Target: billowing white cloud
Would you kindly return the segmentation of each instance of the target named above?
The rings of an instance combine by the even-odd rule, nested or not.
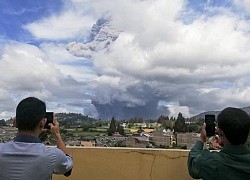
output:
[[[46,84],[59,85],[57,77],[59,73],[47,59],[45,54],[44,54],[36,47],[31,45],[15,43],[13,43],[6,46],[1,58],[0,64],[0,68],[2,69],[1,81],[0,82],[1,87],[5,87],[9,90],[33,90],[37,91],[38,90],[43,89]]]
[[[54,15],[51,17],[40,20],[41,21],[31,23],[24,26],[24,28],[31,32],[31,33],[34,37],[38,39],[53,40],[59,41],[60,40],[64,40],[82,37],[86,34],[94,22],[94,21],[91,17],[82,15],[81,12],[71,10],[69,11],[63,12],[62,14],[58,15]]]
[[[66,45],[64,44],[48,43],[44,43],[40,45],[40,49],[46,54],[53,65],[58,69],[59,69],[62,74],[63,77],[67,77],[70,76],[76,80],[80,82],[86,82],[95,78],[96,78],[96,72],[91,69],[92,67],[92,63],[90,60],[80,57],[78,57],[74,56],[67,51],[65,47]]]
[[[15,111],[16,103],[22,98],[28,96],[37,96],[41,98],[47,98],[51,96],[51,94],[46,88],[46,86],[58,86],[59,84],[58,78],[59,74],[58,70],[52,67],[54,66],[49,64],[49,62],[46,62],[46,55],[41,52],[37,47],[25,44],[15,43],[10,44],[6,45],[4,50],[0,59],[1,77],[0,83],[1,101],[4,107],[1,106],[0,112],[4,112],[7,111],[11,112],[12,118]],[[8,113],[0,114],[4,116],[10,115]]]
[[[90,102],[90,98],[99,103],[101,110],[102,104],[112,103],[121,109],[125,105],[127,110],[136,107],[142,107],[150,109],[155,113],[153,107],[160,101],[165,101],[171,115],[176,116],[180,110],[185,117],[209,110],[220,110],[227,106],[249,106],[250,80],[249,62],[250,56],[250,25],[249,20],[244,18],[244,12],[238,15],[236,9],[243,6],[248,12],[249,0],[233,0],[235,7],[214,7],[212,3],[206,2],[204,12],[189,8],[186,0],[121,0],[117,1],[101,0],[73,0],[65,2],[62,12],[25,25],[26,29],[38,40],[46,40],[37,47],[21,44],[10,44],[3,50],[0,65],[3,72],[0,82],[0,97],[8,97],[9,107],[5,112],[10,111],[11,105],[18,99],[30,94],[34,94],[48,101],[50,109],[61,111],[81,111],[83,106],[87,108],[85,112],[92,113],[92,107],[88,109]],[[109,17],[112,28],[120,32],[119,37],[114,42],[110,42],[108,50],[95,52],[88,50],[93,60],[88,60],[79,56],[83,55],[82,48],[88,48],[76,40],[87,38],[89,30],[99,17]],[[77,57],[67,52],[65,42],[74,42],[67,46],[76,45],[72,51]]]
[[[93,74],[90,69],[83,68],[76,66],[76,67],[69,65],[63,65],[63,62],[77,62],[78,58],[72,57],[72,60],[70,54],[65,55],[62,53],[58,58],[62,60],[54,59],[54,55],[56,54],[56,49],[61,51],[60,46],[52,46],[51,44],[47,45],[47,52],[43,51],[44,45],[40,49],[35,46],[16,42],[7,45],[4,47],[0,60],[1,75],[0,86],[0,97],[1,101],[0,110],[0,118],[9,118],[14,116],[16,105],[22,99],[28,96],[34,96],[46,101],[48,108],[56,111],[57,112],[63,112],[60,110],[65,110],[65,112],[83,112],[82,101],[80,98],[88,97],[85,93],[86,82],[92,75],[87,74]]]
[[[235,4],[236,5],[241,8],[245,9],[249,14],[250,10],[250,0],[233,0],[233,1]]]
[[[98,82],[99,88],[104,87],[105,82],[108,89],[108,92],[103,94],[102,98],[120,100],[114,96],[114,92],[122,94],[126,94],[126,89],[130,87],[130,81],[139,84],[143,83],[149,85],[153,90],[151,96],[167,101],[170,100],[180,104],[180,106],[189,107],[191,115],[199,111],[214,110],[218,110],[228,105],[235,105],[242,106],[247,105],[245,96],[248,94],[248,83],[245,83],[241,93],[237,81],[249,82],[249,69],[250,49],[248,45],[250,40],[249,27],[249,22],[236,14],[227,12],[216,9],[218,13],[211,16],[200,15],[195,18],[191,23],[187,24],[182,21],[182,13],[185,9],[185,5],[183,1],[159,1],[129,1],[117,3],[115,7],[109,5],[113,25],[122,31],[118,38],[111,46],[108,53],[102,51],[96,54],[92,60],[97,71],[104,76],[106,75],[110,78],[119,79],[119,83],[124,90],[115,87],[109,86],[112,81],[106,82],[100,78]],[[217,88],[218,84],[226,84],[231,82],[231,85],[225,89]],[[127,94],[126,99],[121,101],[132,101],[133,94]],[[199,89],[209,89],[216,87],[216,90],[199,92]],[[140,101],[147,101],[147,97],[142,97]],[[163,11],[171,6],[171,11]],[[211,12],[213,7],[209,7]],[[104,101],[100,97],[100,102]],[[171,106],[173,112],[173,108],[179,108]]]
[[[186,118],[190,116],[189,108],[187,106],[183,106],[175,105],[177,106],[173,105],[170,105],[168,108],[170,112],[169,117],[177,117],[177,115],[181,112],[183,117]]]

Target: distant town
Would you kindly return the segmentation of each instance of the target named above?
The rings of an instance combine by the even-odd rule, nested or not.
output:
[[[135,117],[128,120],[117,120],[113,117],[109,120],[98,120],[81,114],[71,113],[58,113],[57,116],[60,124],[61,132],[64,141],[67,146],[90,147],[120,147],[143,148],[152,148],[175,149],[190,149],[193,145],[200,135],[199,133],[204,120],[205,119],[199,118],[194,119],[192,118],[184,118],[180,112],[177,118],[165,116],[161,116],[156,120],[151,119],[147,120]],[[13,127],[13,120],[12,118],[8,120],[0,119],[0,142],[6,142],[12,140],[15,136],[17,132],[17,128]],[[41,134],[40,138],[47,146],[54,146],[55,142],[48,130],[45,134]],[[218,139],[211,137],[208,144],[209,149],[209,144],[218,143]],[[247,145],[250,149],[250,142],[248,137]]]

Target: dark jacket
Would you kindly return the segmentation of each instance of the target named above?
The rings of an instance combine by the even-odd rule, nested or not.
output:
[[[226,146],[220,151],[213,151],[211,152],[207,149],[203,149],[203,142],[197,141],[193,148],[191,150],[188,157],[188,168],[190,176],[196,179],[200,178],[206,180],[250,180],[250,151],[243,145],[230,145]]]

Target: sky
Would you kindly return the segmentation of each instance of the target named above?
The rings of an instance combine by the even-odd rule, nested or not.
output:
[[[15,116],[15,110],[18,103],[26,97],[31,96],[37,97],[46,102],[47,110],[57,112],[73,112],[100,118],[104,117],[105,113],[119,118],[140,113],[143,116],[151,118],[163,113],[170,116],[176,116],[180,111],[186,118],[206,111],[221,110],[228,106],[241,107],[250,107],[250,0],[116,0],[112,1],[106,0],[0,0],[0,67],[1,71],[0,84],[0,119],[7,119]],[[108,49],[95,52],[91,58],[81,55],[81,48],[70,51],[67,47],[73,43],[86,44],[94,24],[102,17],[108,17],[110,27],[119,34],[116,40],[111,42]]]

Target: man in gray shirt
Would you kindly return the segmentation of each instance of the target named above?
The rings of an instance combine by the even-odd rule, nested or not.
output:
[[[50,130],[54,137],[57,145],[57,147],[47,147],[42,143],[38,137],[44,131],[44,127],[47,121],[46,114],[46,106],[44,102],[34,97],[29,97],[22,100],[18,105],[16,109],[16,125],[18,129],[18,133],[14,140],[0,145],[0,180],[52,180],[52,174],[63,174],[66,176],[70,175],[73,165],[73,161],[71,156],[69,156],[66,148],[61,136],[59,129],[59,124],[54,113],[53,123],[49,123]]]

